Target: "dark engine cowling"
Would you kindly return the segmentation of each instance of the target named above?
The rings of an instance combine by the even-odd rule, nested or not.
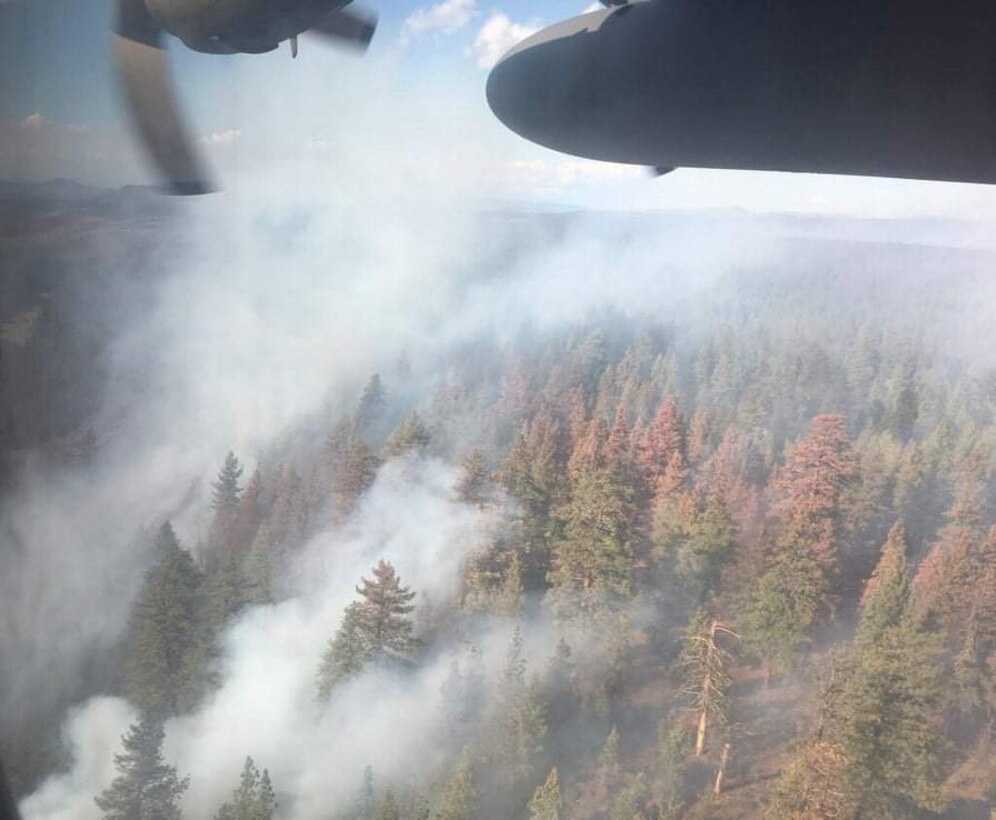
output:
[[[341,0],[144,0],[149,11],[165,30],[178,37],[191,49],[207,53],[261,53],[274,50],[284,41],[303,33],[331,12],[345,5]]]

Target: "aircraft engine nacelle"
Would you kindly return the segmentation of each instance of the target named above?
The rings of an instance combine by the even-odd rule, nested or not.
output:
[[[260,53],[274,50],[284,41],[296,36],[307,30],[321,17],[346,4],[340,0],[218,0],[144,0],[148,10],[165,30],[181,39],[191,49],[208,53]]]

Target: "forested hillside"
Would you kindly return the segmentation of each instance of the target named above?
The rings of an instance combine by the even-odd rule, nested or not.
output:
[[[87,800],[96,817],[337,818],[533,818],[988,818],[996,799],[996,379],[983,339],[954,331],[960,322],[981,328],[972,292],[987,254],[946,249],[796,239],[781,243],[778,262],[718,276],[676,305],[609,305],[570,319],[467,336],[432,356],[404,347],[360,389],[345,388],[320,412],[256,452],[232,451],[216,465],[198,527],[173,527],[168,509],[145,525],[145,575],[126,624],[89,696],[122,698],[129,729]],[[4,749],[24,792],[57,775],[24,803],[27,816],[46,816],[83,746],[28,727]],[[306,688],[257,659],[281,652],[281,663],[306,669]],[[277,726],[266,704],[286,701],[299,725]],[[294,635],[317,619],[323,634],[318,648]],[[221,736],[239,752],[217,760]],[[272,694],[270,701],[245,694],[255,686]]]

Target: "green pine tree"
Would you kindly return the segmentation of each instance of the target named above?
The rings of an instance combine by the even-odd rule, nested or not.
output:
[[[110,786],[94,800],[104,814],[104,820],[178,820],[182,817],[178,802],[188,787],[189,778],[178,778],[176,769],[163,761],[161,752],[164,735],[162,722],[146,713],[130,729],[122,739],[124,751],[113,756],[118,774]]]
[[[595,469],[581,470],[572,484],[570,499],[557,513],[563,524],[564,538],[555,545],[555,569],[549,578],[556,589],[552,601],[559,616],[568,617],[587,612],[594,613],[621,605],[632,593],[632,571],[633,555],[630,541],[632,521],[635,514],[631,489],[617,481],[610,469]]]
[[[336,636],[331,640],[321,663],[318,676],[319,697],[327,698],[337,684],[357,674],[370,662],[390,662],[409,657],[419,643],[413,635],[413,625],[410,615],[414,608],[411,602],[416,594],[402,585],[391,563],[381,559],[373,570],[373,579],[361,578],[362,585],[356,588],[362,599],[349,605]]]
[[[125,667],[125,691],[128,698],[141,711],[165,719],[191,707],[198,697],[206,678],[206,656],[198,621],[201,599],[202,576],[189,553],[181,547],[170,524],[166,523],[160,528],[156,544],[157,562],[147,573],[129,622]]]
[[[268,771],[264,770],[261,775],[251,757],[247,757],[240,778],[239,786],[233,791],[232,800],[222,805],[216,816],[216,820],[272,820],[277,807],[276,797],[270,781]]]
[[[465,747],[456,759],[442,788],[440,799],[436,814],[436,820],[474,820],[478,817],[476,809],[477,793],[474,783],[471,757],[469,747]]]
[[[321,700],[327,700],[337,685],[359,674],[371,656],[370,648],[364,639],[358,624],[357,615],[359,604],[354,602],[347,607],[341,624],[334,638],[330,640],[322,659],[318,674],[318,692]]]
[[[528,806],[530,820],[561,820],[563,809],[563,802],[557,768],[553,767],[544,783],[538,786]]]
[[[385,455],[387,459],[393,459],[409,453],[421,454],[428,448],[431,441],[431,435],[417,412],[413,410],[397,429],[390,435],[385,446]]]
[[[523,653],[523,641],[521,631],[517,625],[511,640],[504,668],[499,681],[495,718],[495,732],[494,755],[507,786],[514,790],[522,787],[530,780],[534,761],[543,744],[546,732],[544,708],[538,685],[528,685],[526,679],[526,663]]]
[[[912,816],[916,809],[938,810],[943,804],[940,791],[945,775],[945,743],[931,719],[942,703],[942,665],[939,658],[940,642],[917,620],[905,556],[906,545],[901,522],[892,529],[873,577],[872,593],[866,594],[849,673],[841,691],[841,738],[847,759],[848,783],[860,816],[889,818]]]
[[[212,506],[214,510],[214,517],[211,525],[210,544],[216,550],[234,549],[237,532],[237,521],[239,512],[241,488],[239,484],[243,469],[234,453],[229,451],[217,479],[212,485]]]

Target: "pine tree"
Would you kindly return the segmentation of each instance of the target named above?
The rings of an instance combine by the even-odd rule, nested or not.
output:
[[[474,820],[478,816],[476,811],[477,793],[473,780],[472,764],[469,747],[464,747],[463,751],[458,755],[442,788],[440,800],[436,815],[436,820]]]
[[[705,455],[709,443],[710,427],[710,420],[708,412],[705,408],[699,407],[692,417],[689,428],[687,448],[688,463],[696,466]]]
[[[521,631],[518,625],[514,630],[499,683],[495,717],[495,730],[494,755],[509,788],[516,791],[529,781],[535,757],[542,747],[546,731],[545,717],[542,700],[537,685],[529,686],[526,681],[526,663],[523,653],[523,641]]]
[[[354,419],[355,427],[361,431],[375,429],[383,418],[387,405],[386,393],[379,374],[373,374],[364,389],[360,399]]]
[[[680,663],[684,673],[684,689],[692,699],[697,725],[694,753],[699,758],[704,752],[709,728],[725,725],[728,715],[728,699],[727,692],[730,682],[729,669],[732,659],[728,651],[719,644],[720,635],[736,636],[727,625],[716,619],[710,618],[701,610],[686,630],[685,642]]]
[[[554,733],[568,725],[575,714],[578,704],[575,663],[572,659],[572,651],[566,640],[561,637],[547,667],[546,680],[547,723],[550,731]]]
[[[787,767],[773,792],[770,804],[765,816],[771,820],[812,820],[816,818],[855,818],[853,799],[845,784],[847,757],[842,743],[818,739],[806,746]]]
[[[563,808],[563,803],[557,769],[555,766],[550,771],[544,783],[538,786],[528,806],[530,820],[561,820]]]
[[[391,656],[402,657],[408,656],[416,647],[418,642],[412,635],[412,623],[410,615],[414,608],[411,602],[415,597],[415,592],[402,585],[391,562],[381,559],[373,569],[373,579],[361,578],[361,585],[355,589],[364,599],[359,602],[356,612],[357,627],[360,634],[370,648],[374,658]]]
[[[527,424],[521,428],[499,472],[499,480],[506,491],[517,502],[518,508],[514,523],[523,569],[523,584],[526,589],[545,588],[550,559],[551,513],[560,497],[563,480],[562,434],[559,426],[548,412],[541,411]]]
[[[907,816],[910,805],[934,811],[941,807],[940,788],[945,775],[944,742],[931,720],[941,703],[941,669],[937,642],[916,619],[906,560],[902,524],[895,525],[874,574],[875,584],[865,600],[849,671],[842,688],[839,735],[847,761],[846,782],[860,816],[881,817]]]
[[[657,779],[661,820],[671,820],[677,816],[682,807],[682,786],[684,778],[687,734],[681,723],[665,717],[658,724],[657,765]]]
[[[390,662],[409,657],[419,643],[413,636],[413,624],[410,615],[414,608],[411,602],[416,594],[402,585],[391,563],[381,559],[373,569],[373,579],[361,578],[362,586],[356,588],[363,600],[348,605],[341,625],[324,654],[318,675],[319,696],[326,699],[338,684],[360,672],[369,662]]]
[[[104,820],[178,820],[182,815],[177,801],[189,786],[189,778],[180,779],[175,768],[163,762],[161,750],[164,734],[161,722],[148,715],[143,715],[129,730],[122,740],[124,751],[113,756],[118,774],[110,786],[94,800],[104,814]]]
[[[596,789],[599,803],[606,803],[621,787],[622,773],[619,754],[619,734],[614,724],[608,735],[598,758],[596,772]]]
[[[234,453],[229,451],[226,456],[225,461],[216,481],[212,485],[212,506],[215,510],[233,514],[237,511],[241,488],[238,483],[243,473],[243,469]]]
[[[264,770],[261,775],[251,757],[246,757],[239,785],[233,792],[232,799],[221,806],[216,816],[216,820],[272,820],[278,804],[270,780],[268,771]]]
[[[193,705],[204,682],[204,646],[198,623],[202,577],[189,553],[180,546],[171,525],[167,522],[159,530],[156,543],[157,563],[147,572],[129,623],[125,669],[125,690],[129,700],[143,712],[163,719],[176,714]]]
[[[318,693],[321,700],[327,700],[336,686],[360,673],[371,656],[371,650],[366,642],[358,625],[357,610],[361,604],[354,602],[347,607],[342,622],[333,639],[330,640],[321,662],[318,674]]]
[[[234,453],[229,451],[217,479],[212,485],[212,505],[214,516],[211,526],[210,543],[215,550],[236,549],[237,522],[240,505],[241,488],[238,482],[242,475],[243,469]]]
[[[513,550],[501,586],[496,595],[496,613],[511,620],[520,616],[523,604],[523,584],[521,563],[517,552]]]
[[[431,441],[431,435],[417,412],[413,410],[387,440],[385,447],[385,455],[387,459],[393,459],[409,453],[421,454],[427,449]]]
[[[861,601],[862,607],[862,616],[856,639],[858,644],[875,645],[882,641],[888,630],[900,623],[911,601],[911,585],[907,568],[906,555],[907,548],[905,526],[902,520],[898,520],[891,528],[876,568],[866,584]]]
[[[361,497],[374,483],[380,462],[369,445],[358,436],[351,426],[344,433],[331,439],[328,446],[331,475],[331,510],[333,523],[341,523],[353,512]]]
[[[638,463],[643,473],[645,482],[655,497],[660,491],[660,483],[669,469],[684,469],[684,462],[682,424],[673,398],[668,396],[661,404],[655,417],[641,437],[638,446]]]
[[[839,568],[837,554],[842,525],[842,503],[845,489],[854,481],[856,467],[846,430],[846,419],[841,415],[829,414],[814,417],[808,434],[795,448],[773,487],[773,503],[779,526],[776,543],[758,577],[742,592],[739,622],[749,645],[762,657],[769,672],[773,665],[791,667],[796,655],[808,642],[814,625],[833,612]]]
[[[833,593],[838,567],[838,543],[841,533],[843,491],[855,480],[857,470],[846,428],[844,415],[828,414],[815,417],[805,438],[796,446],[783,470],[774,483],[775,498],[774,506],[781,525],[778,549],[819,565],[822,574],[821,606],[827,606]]]
[[[645,810],[649,797],[649,792],[643,772],[639,772],[628,777],[623,787],[612,796],[608,816],[609,820],[649,820]]]
[[[451,737],[459,738],[468,732],[476,724],[485,705],[485,677],[483,659],[480,649],[472,643],[465,648],[462,671],[459,663],[455,658],[451,664],[448,677],[441,687],[443,722]]]
[[[207,626],[214,632],[220,631],[249,604],[254,600],[254,582],[247,574],[234,549],[224,549],[215,561],[205,584],[205,592],[207,600]]]
[[[631,595],[633,554],[631,543],[631,529],[634,513],[632,489],[620,485],[606,468],[582,471],[573,483],[569,500],[558,512],[558,518],[563,522],[564,538],[554,546],[554,566],[550,578],[558,593],[552,600],[562,618],[586,610],[597,610],[618,605]]]
[[[474,448],[464,459],[461,465],[461,472],[459,481],[456,488],[459,499],[464,503],[471,504],[482,508],[491,500],[491,494],[489,486],[490,478],[481,450]]]

